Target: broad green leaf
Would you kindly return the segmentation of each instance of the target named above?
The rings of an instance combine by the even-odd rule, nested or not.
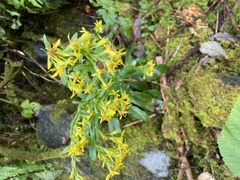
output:
[[[41,105],[39,103],[35,102],[31,102],[29,107],[32,109],[34,113],[38,112],[41,108]]]
[[[120,30],[126,37],[130,37],[132,29],[131,28],[133,24],[133,22],[130,18],[126,17],[120,17],[122,16],[118,17],[118,23],[120,26]]]
[[[149,87],[147,83],[145,82],[127,82],[127,83],[131,88],[132,89],[140,91],[143,91],[149,89]]]
[[[154,3],[154,1],[150,1],[150,2],[146,0],[142,0],[138,2],[140,3],[139,4],[141,8],[141,9],[146,10],[150,9],[150,7],[152,7]]]
[[[129,92],[130,96],[130,97],[132,101],[132,103],[144,109],[153,109],[152,102],[152,96],[146,93],[133,91],[131,91]]]
[[[96,12],[101,16],[102,16],[102,17],[105,21],[106,24],[104,26],[107,30],[109,27],[110,26],[116,23],[117,16],[112,10],[111,12],[108,8],[109,11],[106,11],[105,9],[100,9]]]
[[[147,121],[149,121],[150,118],[149,117],[145,112],[136,106],[135,107],[134,105],[130,107],[128,111],[130,115],[140,120]]]
[[[73,42],[78,38],[78,33],[74,33],[74,35],[72,36],[70,41]]]
[[[20,19],[13,19],[13,22],[11,26],[12,29],[17,29],[22,25],[20,21],[18,20]]]
[[[150,94],[153,98],[158,99],[163,99],[161,98],[161,94],[160,90],[156,89],[148,89],[143,92]]]
[[[159,77],[163,75],[163,74],[167,72],[168,68],[169,67],[163,64],[160,64],[156,66],[155,69],[154,75],[155,77]]]
[[[21,113],[23,117],[28,118],[32,118],[33,114],[33,111],[30,109],[23,109],[23,111]]]
[[[112,120],[108,122],[108,125],[110,133],[114,132],[115,130],[119,130],[120,133],[121,131],[120,123],[118,118],[112,118],[114,119],[110,119]]]
[[[222,135],[218,138],[218,143],[221,155],[223,156],[223,160],[225,163],[227,165],[234,175],[239,176],[240,176],[240,163],[239,165],[240,159],[240,98],[238,98],[238,99],[228,118],[227,122],[224,126],[222,131]]]
[[[132,56],[132,55],[136,48],[136,44],[134,43],[132,43],[126,52],[125,59],[125,66],[123,67],[125,67],[130,64],[136,64],[135,58],[134,60]]]
[[[28,98],[27,100],[23,101],[20,106],[25,109],[28,108],[29,108],[30,104],[30,102]]]

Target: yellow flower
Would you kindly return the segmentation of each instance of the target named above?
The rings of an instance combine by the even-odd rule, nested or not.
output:
[[[101,40],[96,43],[96,47],[104,46],[105,44],[109,42],[110,41],[106,38],[101,38]]]
[[[108,175],[106,176],[106,180],[110,180],[113,176],[118,175],[119,175],[119,172],[114,171],[110,171]]]
[[[72,91],[72,95],[71,98],[72,98],[77,94],[81,93],[83,91],[84,83],[85,85],[85,80],[83,79],[87,78],[83,76],[79,76],[77,72],[76,74],[73,74],[73,76],[72,80],[69,80],[68,82],[68,86],[71,91]]]
[[[118,97],[121,96],[117,93],[119,93],[119,90],[116,90],[112,89],[109,94],[111,96]]]
[[[48,56],[47,64],[47,68],[50,69],[52,64],[51,60],[52,61],[56,56],[57,58],[58,46],[59,46],[61,42],[60,39],[55,43],[54,43],[52,47],[50,48],[46,48]]]
[[[101,104],[102,105],[101,110],[101,114],[100,123],[102,123],[104,121],[110,121],[112,118],[116,113],[116,112],[111,106],[112,102],[109,100],[110,101],[105,102],[107,101],[102,101]]]
[[[97,33],[102,33],[103,31],[102,25],[102,21],[100,20],[101,21],[97,21],[93,24],[95,24],[94,31]]]
[[[147,62],[148,69],[145,71],[145,74],[151,77],[151,75],[152,77],[155,70],[154,68],[155,66],[155,65],[152,60],[151,60]]]
[[[104,84],[102,85],[102,89],[107,90],[111,87],[113,83],[112,80],[112,79],[107,83],[109,84]]]
[[[119,102],[118,113],[120,117],[120,119],[128,113],[128,110],[131,105],[131,100],[129,96],[126,92],[123,92],[121,98],[119,98]]]
[[[82,34],[80,38],[79,37],[79,42],[81,42],[85,43],[85,41],[87,41],[91,39],[92,34],[89,32],[83,27],[81,31],[80,31]],[[84,44],[82,44],[83,46],[84,48]]]
[[[79,143],[75,144],[69,148],[68,152],[68,156],[73,156],[71,157],[82,155],[84,152],[84,147],[86,143],[87,145],[87,143],[86,139],[83,139],[83,141]]]
[[[84,88],[84,93],[87,94],[88,93],[89,95],[91,91],[92,93],[94,89],[93,88],[96,82],[94,81],[93,80],[90,84],[89,83],[85,89]]]

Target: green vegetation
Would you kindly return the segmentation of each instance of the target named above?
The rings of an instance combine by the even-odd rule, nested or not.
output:
[[[69,44],[65,46],[60,44],[60,39],[51,46],[44,35],[44,41],[48,56],[48,69],[53,73],[52,78],[59,76],[63,82],[72,92],[71,98],[77,96],[79,101],[75,100],[75,103],[78,104],[78,110],[72,122],[70,135],[71,143],[66,151],[72,158],[72,168],[71,179],[82,178],[79,174],[76,168],[76,161],[80,160],[78,156],[83,155],[86,147],[90,147],[89,154],[92,160],[98,159],[102,161],[104,167],[106,166],[109,171],[106,180],[118,174],[123,164],[123,160],[129,152],[128,147],[123,138],[124,133],[121,129],[119,120],[126,116],[128,112],[135,117],[145,120],[149,119],[145,112],[140,109],[136,106],[131,106],[131,99],[128,86],[123,84],[121,74],[125,76],[125,73],[116,73],[116,68],[123,65],[122,57],[124,54],[123,49],[116,50],[111,42],[106,38],[101,37],[102,30],[102,21],[96,21],[93,34],[87,31],[83,28],[80,32],[83,34],[79,37],[75,33],[69,40]],[[151,77],[154,72],[154,64],[150,60],[146,65],[137,67],[130,65],[118,70],[123,72],[125,68],[134,70],[138,70]],[[107,122],[109,127],[109,133],[103,131],[101,125]],[[111,147],[107,144],[111,142]]]
[[[221,137],[218,140],[219,148],[221,153],[223,157],[224,162],[226,163],[229,168],[234,174],[235,175],[239,177],[240,175],[239,168],[239,164],[238,164],[240,156],[239,155],[238,150],[240,145],[239,140],[239,130],[240,124],[239,126],[240,120],[239,122],[240,108],[240,99],[238,98],[233,109],[232,110],[230,116],[229,116],[226,124],[225,124],[223,128]]]
[[[170,179],[195,179],[204,171],[212,173],[216,179],[237,179],[238,174],[228,152],[234,155],[234,150],[230,151],[232,136],[226,132],[234,131],[234,136],[238,137],[237,130],[230,125],[237,122],[238,100],[230,116],[230,112],[239,96],[240,88],[239,82],[240,70],[240,41],[238,35],[240,31],[240,20],[239,1],[233,0],[227,2],[186,0],[150,1],[146,0],[132,1],[127,0],[119,1],[91,0],[86,4],[80,4],[76,2],[39,0],[25,0],[0,2],[0,46],[4,49],[0,51],[0,67],[5,70],[1,77],[0,90],[0,104],[4,109],[0,114],[0,130],[4,132],[0,137],[0,154],[9,159],[15,160],[13,164],[0,162],[3,167],[9,169],[10,175],[0,170],[0,176],[9,178],[17,176],[28,177],[54,178],[69,177],[77,179],[99,177],[109,179],[147,178],[150,174],[137,163],[145,152],[154,149],[164,150],[171,156]],[[70,132],[71,142],[64,150],[60,148],[55,151],[46,148],[46,153],[37,155],[43,146],[39,146],[34,133],[21,127],[21,123],[29,124],[22,116],[29,118],[29,122],[36,120],[33,115],[41,108],[40,104],[55,104],[59,102],[51,117],[52,122],[61,121],[61,114],[66,111],[71,112],[73,119]],[[49,60],[41,62],[34,57],[36,44],[30,45],[32,41],[39,44],[43,43]],[[222,53],[204,54],[200,47],[205,43],[214,41],[218,48],[212,50],[221,49]],[[55,166],[57,158],[71,157],[71,173],[66,173],[61,166]],[[94,171],[92,175],[82,173],[78,163],[85,163],[85,157]],[[67,16],[73,13],[72,21],[61,21]],[[90,19],[89,23],[74,21],[78,18],[84,19]],[[9,131],[16,136],[13,140],[6,135]],[[85,9],[85,15],[80,18],[78,12]],[[46,167],[45,160],[52,164],[52,168]],[[223,127],[222,136],[218,141],[218,135]],[[24,143],[21,142],[22,137],[28,140]],[[179,163],[188,166],[179,168]],[[19,157],[25,150],[27,155]],[[6,153],[8,148],[13,155]],[[71,25],[76,22],[77,28]],[[220,153],[217,148],[219,141]]]

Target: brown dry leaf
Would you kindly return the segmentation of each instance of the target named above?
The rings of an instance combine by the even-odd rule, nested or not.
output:
[[[163,29],[161,28],[157,28],[154,32],[154,33],[156,40],[159,36],[160,38],[161,33],[162,35]]]
[[[204,15],[201,9],[193,5],[194,6],[187,6],[184,10],[183,8],[182,14],[185,18],[187,22],[195,26],[196,25],[195,18],[198,17],[202,16]],[[201,20],[198,20],[197,24],[201,25],[199,24],[201,24],[202,27],[203,23]]]

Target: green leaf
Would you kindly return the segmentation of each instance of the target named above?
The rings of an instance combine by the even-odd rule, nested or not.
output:
[[[108,122],[108,125],[110,133],[114,132],[115,130],[119,130],[120,133],[121,131],[120,123],[118,118],[112,118],[114,119],[110,119],[112,120]]]
[[[101,16],[102,16],[102,17],[105,21],[106,24],[103,26],[107,29],[112,25],[116,23],[117,15],[113,12],[109,10],[110,11],[106,11],[105,9],[100,9],[96,12]]]
[[[97,152],[95,144],[91,144],[89,151],[89,153],[91,160],[95,161],[96,159]]]
[[[120,16],[119,18],[118,16],[118,23],[120,26],[120,30],[126,37],[130,37],[132,30],[131,32],[131,28],[133,24],[132,20],[129,18]]]
[[[43,2],[40,0],[27,0],[34,6],[39,8],[43,8],[42,7]]]
[[[44,33],[43,37],[43,41],[46,48],[50,48],[51,46],[47,39],[46,35]]]
[[[150,118],[149,117],[145,112],[136,106],[131,106],[128,110],[129,114],[134,117],[141,120],[145,121],[149,121]]]
[[[33,114],[33,111],[30,109],[23,109],[23,111],[21,113],[23,117],[28,118],[32,118]]]
[[[38,112],[41,108],[41,105],[39,103],[35,102],[31,102],[29,107],[31,108],[34,113]]]
[[[71,38],[70,42],[71,42],[75,41],[78,37],[78,33],[74,33],[74,34]]]
[[[86,101],[89,101],[96,97],[98,94],[93,92],[86,97]]]
[[[6,12],[8,12],[11,16],[15,16],[20,17],[22,15],[20,13],[16,11],[6,10]]]
[[[240,146],[240,98],[238,98],[238,99],[228,118],[227,122],[224,126],[222,131],[222,135],[218,138],[218,143],[221,155],[223,156],[223,160],[225,163],[227,165],[234,175],[239,176],[240,176],[240,163],[239,165],[240,159],[240,150],[239,152]]]
[[[136,90],[141,91],[149,89],[149,85],[145,82],[127,82],[127,83],[131,88],[132,89]]]
[[[144,109],[151,109],[149,108],[153,109],[152,100],[152,96],[146,93],[134,91],[130,91],[130,93],[129,91],[130,97],[132,101],[132,103]]]
[[[160,64],[155,67],[154,77],[159,77],[163,75],[163,74],[167,72],[168,68],[169,67],[163,64]]]
[[[163,99],[161,98],[161,94],[160,90],[156,89],[148,89],[143,92],[150,94],[153,98],[158,99]]]
[[[29,108],[30,104],[30,102],[28,98],[27,100],[23,101],[20,106],[24,109]]]
[[[1,37],[5,35],[6,34],[5,30],[1,27],[0,28],[0,40],[1,38]]]

